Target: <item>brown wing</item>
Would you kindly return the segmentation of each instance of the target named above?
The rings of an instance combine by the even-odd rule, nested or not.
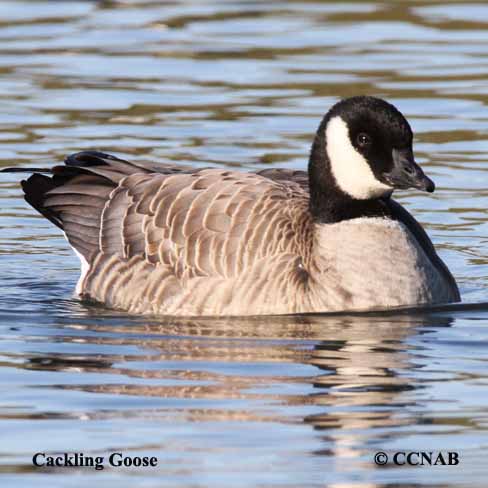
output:
[[[270,179],[274,181],[280,182],[286,184],[291,183],[298,184],[302,189],[308,193],[309,185],[309,181],[308,172],[300,170],[287,169],[277,168],[270,168],[256,172],[260,175]]]
[[[149,263],[170,267],[177,278],[184,279],[200,276],[218,276],[226,278],[238,275],[241,271],[263,257],[286,251],[297,245],[297,226],[302,225],[299,209],[306,210],[307,201],[306,196],[300,188],[274,182],[255,174],[234,172],[215,169],[205,169],[191,173],[167,175],[151,174],[134,174],[124,179],[112,193],[101,216],[101,250],[107,254],[117,254],[126,259],[142,254]],[[289,204],[291,199],[303,203],[297,207]]]
[[[172,165],[159,165],[148,163],[132,163],[107,154],[93,151],[86,151],[69,156],[65,161],[66,165],[46,169],[8,168],[4,171],[28,172],[37,171],[22,183],[26,201],[57,226],[63,229],[69,242],[88,262],[104,247],[111,253],[121,241],[117,240],[115,227],[118,221],[115,212],[122,212],[122,192],[116,190],[122,180],[131,174],[143,174],[150,175],[155,173],[169,175],[194,171],[190,168],[176,167]],[[104,227],[104,238],[102,243],[101,236],[102,214],[106,216],[107,221]],[[51,175],[40,174],[40,171]],[[112,241],[110,234],[115,237]]]
[[[234,314],[239,303],[256,303],[255,293],[263,293],[266,281],[274,291],[269,300],[293,295],[284,289],[290,280],[281,279],[283,274],[290,275],[290,269],[299,265],[300,258],[307,259],[307,243],[311,245],[312,222],[307,217],[308,197],[297,184],[284,185],[255,174],[206,169],[191,173],[167,175],[153,174],[135,174],[123,179],[111,196],[102,215],[101,235],[102,253],[107,259],[97,257],[84,283],[83,290],[94,299],[129,310],[161,313],[218,314],[230,309]],[[238,289],[233,286],[237,279],[239,283]]]
[[[51,177],[38,174],[31,176],[23,185],[27,200],[38,210],[64,230],[70,243],[90,264],[99,254],[118,257],[126,261],[139,256],[149,263],[168,267],[179,279],[197,276],[236,276],[244,268],[264,257],[295,249],[306,239],[309,226],[305,218],[309,195],[303,190],[303,173],[286,170],[263,170],[262,174],[234,172],[217,169],[183,169],[168,165],[153,165],[128,162],[109,155],[90,151],[76,154],[66,159],[66,166],[53,167]]]

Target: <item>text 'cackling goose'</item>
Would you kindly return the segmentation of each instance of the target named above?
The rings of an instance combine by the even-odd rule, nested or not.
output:
[[[415,188],[429,192],[434,191],[434,184],[414,161],[412,149],[412,132],[408,123],[397,109],[383,100],[370,97],[354,97],[341,101],[332,107],[320,124],[312,146],[308,172],[279,169],[270,169],[249,173],[220,169],[192,169],[167,165],[133,163],[99,152],[86,151],[69,156],[64,165],[45,170],[8,169],[12,171],[36,171],[22,184],[26,201],[63,231],[82,262],[82,272],[77,287],[79,296],[135,313],[174,315],[249,315],[360,310],[459,301],[460,297],[455,280],[437,254],[429,238],[420,225],[391,195],[394,189]]]

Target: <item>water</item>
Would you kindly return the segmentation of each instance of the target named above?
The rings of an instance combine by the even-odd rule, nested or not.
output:
[[[480,305],[419,312],[357,316],[318,316],[237,320],[148,320],[77,303],[72,297],[79,264],[58,231],[26,205],[21,197],[16,175],[2,175],[0,182],[0,372],[0,480],[3,487],[75,487],[91,485],[111,487],[370,487],[486,486],[488,375],[486,355],[488,306]],[[96,148],[129,158],[251,169],[271,166],[305,168],[311,139],[323,113],[339,97],[363,93],[386,97],[403,111],[414,127],[416,156],[439,187],[434,196],[408,192],[397,196],[427,228],[441,255],[458,279],[465,304],[482,304],[488,298],[488,127],[487,94],[488,6],[483,2],[432,4],[428,2],[226,2],[105,1],[0,2],[0,165],[48,165],[79,149]],[[111,452],[158,457],[158,466],[151,468],[109,468],[61,468],[40,471],[31,464],[35,452],[76,452],[107,458]],[[411,467],[373,464],[376,451],[458,451],[459,466]]]

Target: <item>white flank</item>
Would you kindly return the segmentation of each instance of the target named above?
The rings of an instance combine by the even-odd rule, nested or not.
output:
[[[367,161],[353,146],[350,140],[348,127],[344,120],[340,117],[336,116],[329,121],[326,128],[327,153],[330,161],[332,175],[340,189],[354,198],[361,200],[380,197],[392,191],[392,188],[376,179]]]
[[[78,252],[69,242],[65,233],[64,234],[63,232],[64,236],[79,259],[81,264],[81,271],[79,279],[76,286],[75,291],[77,295],[81,295],[82,292],[83,282],[90,268],[90,266],[85,257]]]
[[[83,282],[88,272],[90,267],[84,256],[79,253],[76,249],[72,247],[72,248],[80,260],[81,264],[81,271],[79,279],[77,283],[76,288],[75,290],[78,295],[81,295],[83,287]]]

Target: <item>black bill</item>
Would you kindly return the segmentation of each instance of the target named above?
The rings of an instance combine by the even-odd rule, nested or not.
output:
[[[435,185],[433,181],[425,175],[423,171],[415,161],[411,149],[402,150],[392,149],[393,163],[393,169],[388,173],[384,174],[384,177],[387,183],[398,189],[403,189],[414,188],[428,192],[433,192],[435,189]]]

